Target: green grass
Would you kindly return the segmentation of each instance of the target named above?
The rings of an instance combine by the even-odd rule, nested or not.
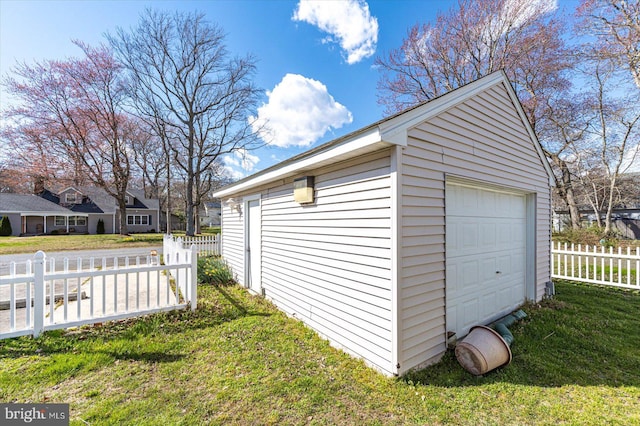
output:
[[[213,424],[426,425],[460,424],[467,425],[560,425],[640,424],[640,333],[636,323],[640,309],[640,293],[557,282],[557,299],[525,307],[528,317],[512,327],[515,338],[512,364],[478,378],[465,372],[450,353],[439,364],[399,379],[387,378],[334,348],[297,321],[286,317],[265,300],[251,295],[239,287],[200,286],[197,312],[176,312],[67,332],[48,332],[37,339],[19,338],[0,342],[0,400],[16,402],[63,402],[71,404],[71,424],[134,424],[138,425]]]
[[[163,234],[156,233],[152,234],[133,234],[129,236],[122,236],[115,234],[93,235],[51,235],[28,237],[4,237],[0,238],[0,255],[22,253],[30,253],[38,250],[49,251],[81,250],[106,249],[128,247],[140,247],[157,246],[162,244]]]
[[[121,236],[117,234],[91,235],[51,235],[28,237],[0,237],[0,255],[23,253],[32,253],[38,250],[42,250],[46,252],[56,251],[77,250],[112,249],[126,247],[146,247],[162,245],[163,237],[163,233],[154,233],[152,234],[133,234],[129,236]],[[203,228],[203,234],[220,233],[220,227],[214,227],[212,228]],[[173,235],[184,236],[184,232],[177,231]]]
[[[637,281],[637,276],[638,272],[635,268],[635,260],[630,263],[632,267],[629,269],[623,267],[619,268],[616,260],[613,267],[606,262],[603,268],[599,261],[594,267],[590,259],[588,268],[584,263],[579,268],[577,260],[573,264],[573,273],[575,277],[580,277],[589,279],[609,281],[613,283],[618,283],[619,278],[622,284],[626,284],[635,285]],[[558,270],[558,264],[554,265],[554,272],[559,272],[564,275],[565,267],[564,262],[560,262]],[[567,273],[570,274],[572,269],[569,261],[567,267]],[[625,265],[627,261],[623,261],[622,264]]]

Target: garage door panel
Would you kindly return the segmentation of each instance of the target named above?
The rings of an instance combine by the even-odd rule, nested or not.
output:
[[[507,277],[513,273],[512,264],[512,258],[511,254],[506,254],[508,255],[504,255],[496,257],[496,263],[497,265],[494,273],[499,274],[504,277]]]
[[[482,259],[482,263],[481,274],[479,275],[485,283],[491,280],[495,279],[496,264],[496,260],[493,258],[486,258]]]
[[[495,300],[496,296],[495,292],[488,292],[482,296],[482,306],[483,308],[481,317],[485,317],[490,316],[492,315],[493,307],[495,303]],[[475,324],[471,324],[473,325],[477,325],[477,323]]]
[[[461,326],[465,328],[469,328],[475,325],[478,317],[479,317],[479,304],[477,299],[463,301],[461,312],[462,312],[463,320]]]
[[[470,260],[462,263],[462,290],[475,290],[473,289],[478,283],[477,278],[479,271],[479,264],[478,260]]]
[[[446,238],[447,280],[446,287],[447,309],[447,330],[456,332],[459,337],[465,335],[472,326],[488,322],[500,314],[508,312],[523,302],[525,297],[525,287],[526,205],[524,196],[459,185],[448,184],[446,196]]]
[[[477,250],[479,242],[478,239],[478,224],[463,223],[459,226],[463,229],[458,234],[462,241],[461,240],[460,250]]]
[[[496,240],[497,226],[495,222],[492,221],[490,222],[480,224],[481,228],[480,236],[481,244],[485,247],[492,247],[496,245]]]

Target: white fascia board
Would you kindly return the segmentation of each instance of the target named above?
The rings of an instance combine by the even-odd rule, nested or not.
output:
[[[291,175],[301,170],[311,169],[319,165],[324,162],[340,156],[346,155],[376,143],[381,142],[381,136],[377,126],[368,130],[351,140],[346,141],[330,148],[289,163],[285,160],[280,166],[276,165],[272,170],[268,170],[262,174],[258,174],[254,177],[229,186],[218,191],[211,195],[216,198],[223,198],[232,194],[239,193],[257,186],[271,182]]]
[[[84,195],[86,195],[74,187],[68,187],[58,193],[61,194],[62,194],[70,190],[71,190],[80,194]]]
[[[64,212],[48,212],[38,211],[36,212],[20,212],[20,215],[24,217],[29,216],[63,216],[67,217],[74,216],[81,216],[88,217],[88,213]]]
[[[481,92],[499,83],[508,81],[503,71],[499,71],[488,75],[476,81],[466,85],[432,100],[423,105],[392,118],[380,124],[380,129],[382,136],[382,140],[398,145],[406,146],[408,138],[408,130],[429,119],[459,104]]]

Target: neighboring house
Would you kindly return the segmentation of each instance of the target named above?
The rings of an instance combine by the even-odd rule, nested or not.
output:
[[[216,226],[220,226],[221,222],[221,202],[204,202],[199,214],[200,220],[200,225],[209,227]]]
[[[486,324],[519,307],[526,300],[540,300],[550,279],[551,170],[506,75],[499,71],[428,102],[310,150],[221,189],[212,195],[222,200],[222,254],[241,284],[273,301],[280,309],[306,323],[329,341],[388,375],[397,375],[438,361],[446,350],[448,337],[454,333],[462,339],[473,325]]]
[[[2,194],[3,198],[0,198],[0,215],[9,214],[12,224],[13,234],[18,235],[50,234],[54,232],[96,234],[98,222],[102,218],[105,226],[105,233],[119,233],[120,213],[115,199],[98,187],[69,187],[57,193],[46,190],[37,195],[9,194]],[[159,201],[144,198],[142,191],[130,190],[127,193],[127,226],[129,232],[156,232],[159,228]],[[21,226],[14,226],[14,221]]]
[[[83,214],[80,215],[60,205],[36,195],[26,194],[0,193],[0,217],[4,216],[9,218],[11,225],[13,235],[34,235],[50,233],[53,229],[59,229],[56,225],[56,218],[63,218],[64,222],[72,220],[75,221],[86,220],[87,216]]]

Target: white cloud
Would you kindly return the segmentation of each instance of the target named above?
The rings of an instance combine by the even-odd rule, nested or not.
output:
[[[254,170],[256,165],[261,160],[258,156],[250,154],[246,149],[241,148],[228,155],[223,158],[224,168],[227,174],[232,178],[236,180],[242,178]]]
[[[342,0],[338,1],[314,0],[300,0],[292,18],[296,21],[303,21],[316,26],[330,36],[323,41],[337,42],[347,54],[347,63],[353,64],[371,56],[375,53],[378,36],[378,23],[376,18],[370,15],[368,4],[362,0]]]
[[[620,169],[622,173],[640,173],[640,142],[634,147],[629,147],[625,153]]]
[[[235,181],[235,180],[239,180],[245,177],[246,175],[245,173],[232,167],[228,166],[224,166],[225,174],[230,178]]]
[[[558,0],[507,0],[503,7],[503,15],[512,16],[515,26],[520,26],[528,21],[553,12],[558,8]]]
[[[550,13],[554,12],[558,7],[558,0],[508,0],[504,2],[501,13],[493,18],[492,22],[487,23],[479,23],[480,27],[484,27],[484,32],[498,32],[501,34],[494,34],[494,36],[500,36],[509,29],[517,28]],[[510,25],[505,25],[506,22]]]
[[[262,105],[258,110],[258,118],[251,117],[254,131],[259,132],[261,138],[268,144],[281,147],[297,146],[301,147],[310,145],[325,135],[326,131],[339,128],[353,121],[352,114],[346,107],[335,101],[333,97],[329,94],[325,85],[318,81],[295,74],[286,74],[280,83],[276,85],[272,91],[267,91],[268,103]]]
[[[260,160],[258,156],[250,154],[246,149],[242,148],[235,151],[234,150],[234,154],[240,163],[243,170],[249,172],[253,171],[255,167]]]

